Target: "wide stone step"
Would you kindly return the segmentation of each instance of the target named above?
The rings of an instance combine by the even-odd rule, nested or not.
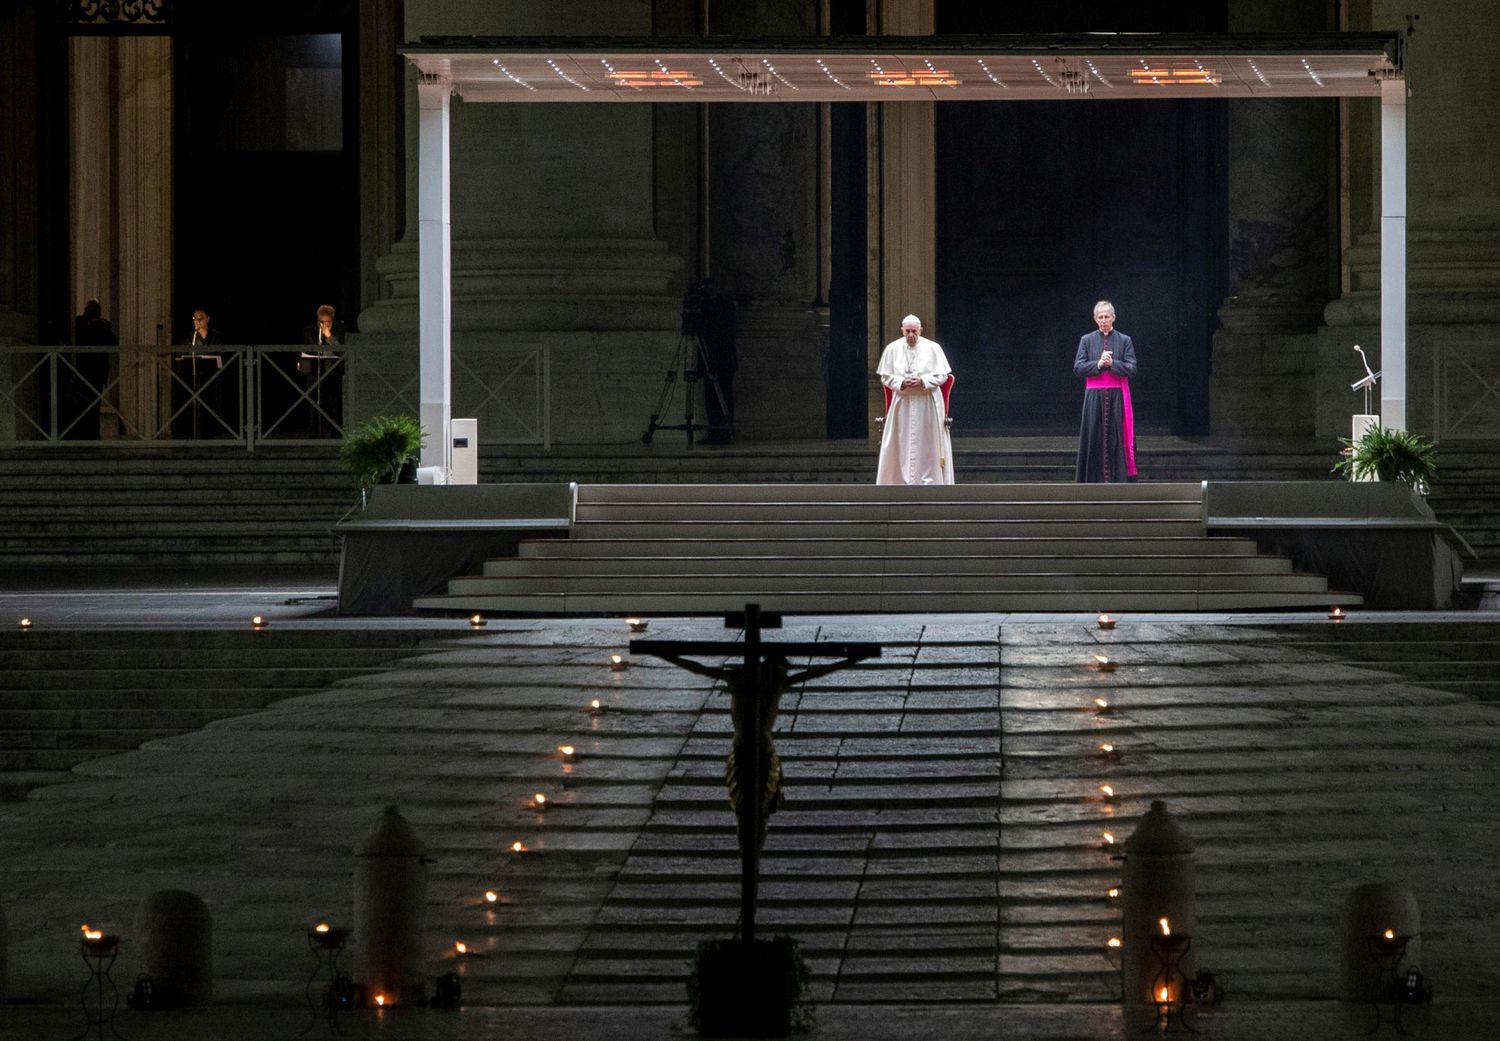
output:
[[[1084,520],[1101,522],[1178,520],[1202,522],[1202,503],[1196,500],[1166,501],[1083,502],[1037,501],[860,503],[856,502],[788,502],[770,501],[733,503],[717,502],[601,503],[579,504],[576,511],[576,524],[710,522],[778,524],[786,523],[919,522],[923,523],[1028,521],[1065,522]]]
[[[195,667],[179,667],[122,671],[70,668],[65,661],[50,669],[11,670],[6,681],[16,689],[36,691],[53,690],[69,690],[91,687],[98,689],[134,688],[146,685],[162,688],[195,689],[231,688],[244,678],[244,670],[238,667],[216,668],[204,662]],[[256,673],[257,686],[305,689],[311,686],[330,685],[342,679],[363,674],[367,670],[360,667],[263,668]]]
[[[951,573],[824,574],[813,572],[784,571],[778,574],[748,575],[732,572],[718,574],[598,575],[557,578],[542,576],[517,576],[458,578],[448,582],[449,595],[526,594],[557,593],[570,595],[644,593],[699,595],[733,587],[737,595],[814,592],[882,594],[952,592],[957,593],[1025,593],[1049,591],[1107,592],[1126,591],[1272,591],[1323,592],[1328,586],[1322,576],[1286,574],[1198,573],[1137,574],[1130,572],[1078,574],[1062,572],[1015,575],[966,575]]]
[[[106,712],[121,709],[144,713],[212,713],[214,718],[229,714],[260,709],[279,699],[299,693],[296,689],[235,686],[231,688],[205,689],[197,688],[129,687],[61,689],[7,689],[0,692],[0,712],[11,714],[18,728],[32,712],[65,712],[71,714],[83,712]]]
[[[1163,502],[1202,501],[1202,483],[1146,483],[1086,485],[1047,483],[966,484],[914,488],[901,486],[737,483],[733,484],[650,485],[632,484],[579,484],[578,505],[635,503],[645,505],[657,503],[810,503],[911,504],[985,502]]]
[[[984,612],[1072,612],[1121,611],[1184,612],[1265,609],[1325,609],[1332,604],[1355,605],[1361,598],[1349,594],[1325,592],[1223,590],[1205,591],[1082,590],[993,593],[969,593],[948,591],[869,594],[820,591],[762,593],[723,588],[715,593],[672,593],[568,594],[432,596],[416,598],[413,605],[419,609],[471,612],[607,615],[636,614],[714,614],[743,609],[747,596],[767,610],[813,614]]]
[[[887,557],[830,554],[814,558],[755,555],[733,556],[680,556],[599,558],[590,556],[571,558],[559,556],[502,558],[486,561],[483,574],[490,577],[533,577],[580,578],[592,575],[676,575],[879,574],[885,571],[914,570],[908,562]],[[1111,555],[1009,556],[922,556],[920,572],[934,575],[1113,574],[1121,569],[1119,560]],[[1135,574],[1169,573],[1176,574],[1221,573],[1288,574],[1292,563],[1284,557],[1206,553],[1202,555],[1145,555],[1131,558],[1128,571]]]
[[[574,538],[583,539],[666,539],[689,538],[758,539],[827,538],[850,539],[873,538],[896,540],[919,537],[965,540],[1001,537],[1022,538],[1110,537],[1118,539],[1204,536],[1202,520],[1145,519],[1073,520],[1056,519],[1018,520],[888,520],[785,521],[774,519],[708,522],[684,520],[632,521],[577,523],[573,529]]]
[[[720,538],[624,539],[542,539],[522,541],[517,554],[525,558],[699,557],[712,556],[822,557],[832,555],[915,557],[948,556],[960,548],[979,558],[1003,556],[1105,556],[1126,561],[1144,556],[1222,555],[1227,556],[1255,556],[1257,548],[1254,540],[1200,535],[1125,539],[1101,534],[1075,537],[996,537],[970,538],[959,544],[941,537],[906,537],[896,544],[885,538],[775,537],[735,539]]]

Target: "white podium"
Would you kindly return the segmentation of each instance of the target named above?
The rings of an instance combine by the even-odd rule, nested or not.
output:
[[[477,418],[453,418],[451,422],[451,460],[450,483],[457,485],[478,485],[478,451]]]

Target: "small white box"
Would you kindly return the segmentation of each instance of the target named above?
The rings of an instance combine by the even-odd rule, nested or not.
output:
[[[451,422],[451,462],[450,483],[457,485],[476,485],[478,481],[478,451],[477,418],[453,418]]]

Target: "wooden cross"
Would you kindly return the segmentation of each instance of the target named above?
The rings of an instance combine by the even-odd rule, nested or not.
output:
[[[744,629],[743,664],[709,667],[690,659],[701,657],[723,658],[735,646],[721,641],[634,641],[630,653],[654,656],[695,673],[724,681],[729,691],[734,732],[726,771],[731,803],[735,811],[742,864],[741,905],[741,935],[746,944],[754,941],[759,858],[770,814],[778,807],[782,793],[779,758],[775,754],[772,736],[781,694],[797,685],[882,653],[878,643],[811,642],[766,644],[762,640],[762,628],[781,628],[781,613],[762,612],[757,604],[747,604],[744,611],[725,614],[725,627]],[[791,658],[838,658],[837,662],[790,672],[786,661]]]

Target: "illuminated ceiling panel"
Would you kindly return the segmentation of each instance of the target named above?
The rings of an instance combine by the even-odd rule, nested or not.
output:
[[[1381,80],[1400,76],[1399,36],[1367,33],[1272,37],[1264,35],[1191,37],[1144,34],[1101,34],[1043,37],[829,38],[825,40],[634,40],[426,38],[401,50],[422,73],[450,83],[467,102],[785,102],[939,100],[1134,100],[1160,98],[1335,97],[1379,96]]]

